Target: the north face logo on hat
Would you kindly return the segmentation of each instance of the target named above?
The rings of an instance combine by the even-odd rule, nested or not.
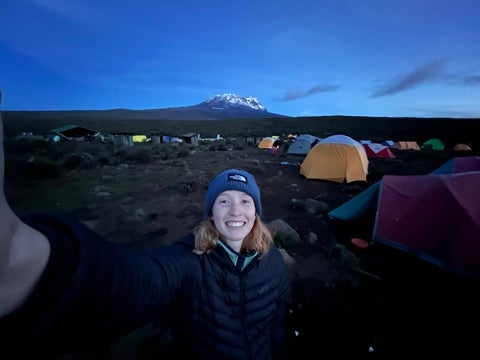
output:
[[[244,176],[240,174],[228,174],[227,181],[241,181],[239,182],[247,183],[247,178]]]

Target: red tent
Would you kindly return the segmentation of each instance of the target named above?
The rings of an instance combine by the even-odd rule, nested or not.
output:
[[[457,273],[480,278],[480,197],[479,193],[480,175],[480,156],[453,158],[428,175],[399,176],[387,175],[371,187],[329,213],[331,218],[349,221],[361,218],[368,210],[375,206],[375,216],[372,237],[372,243],[378,242],[416,255],[425,260]]]
[[[380,190],[374,236],[374,240],[416,254],[428,261],[452,270],[480,275],[480,201],[478,187],[480,183],[480,171],[449,174],[438,174],[407,176],[384,176]]]
[[[395,156],[392,152],[388,146],[376,143],[362,143],[365,149],[367,156],[367,157],[384,158],[395,158]]]

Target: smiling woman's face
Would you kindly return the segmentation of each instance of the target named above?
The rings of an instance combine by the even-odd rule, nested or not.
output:
[[[227,190],[219,195],[216,199],[212,208],[213,222],[225,241],[233,248],[238,251],[241,247],[243,240],[253,228],[256,216],[256,210],[253,198],[249,195],[243,192],[235,190]]]

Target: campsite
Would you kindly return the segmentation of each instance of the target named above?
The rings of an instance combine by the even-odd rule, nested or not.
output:
[[[205,131],[200,123],[184,125],[182,133],[172,129],[169,134],[189,133],[194,130],[212,137],[219,132],[225,139],[196,144],[165,144],[139,143],[113,157],[107,154],[109,149],[95,142],[64,142],[61,154],[54,142],[44,143],[38,153],[29,140],[15,138],[16,131],[6,121],[7,147],[6,187],[8,200],[18,212],[45,211],[68,213],[110,239],[140,247],[164,246],[188,232],[201,217],[205,188],[212,176],[225,167],[238,167],[252,172],[256,177],[261,190],[265,222],[277,231],[276,244],[285,249],[292,276],[292,304],[288,324],[290,358],[309,356],[329,359],[347,356],[359,359],[387,359],[411,356],[480,359],[477,341],[480,335],[478,236],[479,214],[476,187],[478,183],[478,141],[470,139],[471,150],[453,150],[456,143],[465,142],[470,129],[458,137],[458,126],[449,122],[447,127],[413,127],[407,132],[405,123],[388,123],[383,134],[378,126],[370,137],[365,126],[349,127],[343,123],[327,125],[322,131],[302,131],[312,135],[294,154],[287,151],[296,142],[286,137],[275,145],[275,151],[257,146],[261,138],[290,133],[293,126],[277,131],[266,129],[258,130],[256,144],[239,135],[243,130],[237,128],[235,137],[226,131]],[[161,345],[165,330],[160,322],[123,337],[118,342],[72,354],[62,354],[57,359],[148,359],[161,357]],[[339,165],[351,156],[357,158],[352,168],[340,176],[338,170],[324,178],[311,176],[301,167],[309,152],[302,152],[305,146],[329,149],[331,153],[342,151],[343,155],[334,163]],[[401,183],[412,179],[414,185],[408,187],[410,197],[422,197],[410,208],[386,208],[390,220],[398,218],[403,222],[390,224],[383,218],[378,219],[375,204],[388,207],[387,197],[378,198],[378,191],[385,187],[395,196],[405,191]],[[395,157],[367,155],[359,140],[370,140],[375,144],[392,139],[396,142],[387,148]],[[457,229],[460,242],[442,243],[432,253],[433,241],[418,249],[407,231],[414,231],[415,239],[439,239]],[[321,145],[321,141],[337,135],[356,140],[353,153],[345,144],[333,151],[331,143]],[[425,143],[432,138],[443,139],[444,149],[438,149]],[[401,226],[394,233],[407,234],[393,243],[391,231],[393,225]],[[414,140],[419,149],[401,148]],[[60,159],[69,166],[56,171]],[[321,173],[337,168],[330,163]],[[362,203],[363,208],[342,205]],[[44,159],[52,154],[56,164]],[[453,197],[460,193],[474,196]],[[369,201],[361,199],[370,193]]]

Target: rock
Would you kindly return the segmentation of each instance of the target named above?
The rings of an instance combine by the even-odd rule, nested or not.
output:
[[[300,237],[298,233],[289,225],[281,219],[276,219],[266,224],[267,228],[271,231],[274,237],[281,238],[281,242],[290,242],[292,241],[296,243],[300,242]]]
[[[279,249],[281,253],[288,268],[291,268],[295,263],[295,261],[293,257],[289,255],[287,251],[285,249],[281,248]]]
[[[305,203],[305,207],[304,211],[309,214],[313,214],[314,215],[328,213],[330,209],[327,203],[314,199],[308,198],[310,199],[306,199]]]

